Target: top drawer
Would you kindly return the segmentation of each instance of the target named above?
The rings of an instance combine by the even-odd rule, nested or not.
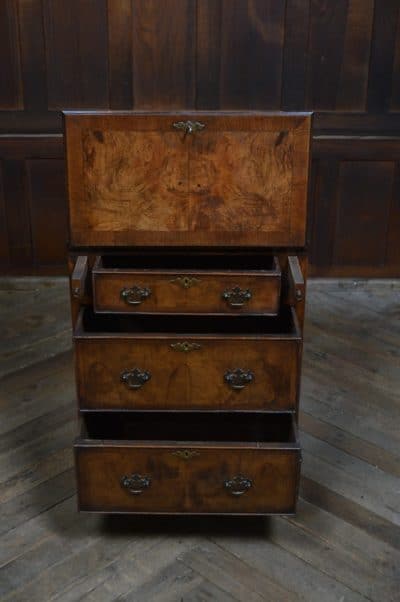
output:
[[[96,313],[130,313],[135,312],[158,313],[261,314],[274,315],[278,314],[281,285],[281,274],[278,258],[260,253],[193,253],[187,252],[179,254],[165,252],[161,254],[134,254],[123,256],[107,255],[97,256],[92,273],[93,304]]]
[[[306,114],[228,113],[161,114],[127,113],[90,113],[68,112],[65,116],[66,145],[68,170],[70,241],[74,246],[181,246],[301,246],[305,244],[305,234],[311,116]]]

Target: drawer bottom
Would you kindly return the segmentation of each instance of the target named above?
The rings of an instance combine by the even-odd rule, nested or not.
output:
[[[300,463],[300,448],[292,414],[266,415],[169,415],[163,414],[107,415],[94,414],[85,417],[85,432],[76,442],[75,451],[78,486],[78,502],[80,510],[110,513],[167,514],[222,514],[245,515],[294,514],[296,504]]]

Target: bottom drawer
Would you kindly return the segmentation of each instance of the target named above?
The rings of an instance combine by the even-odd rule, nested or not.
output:
[[[299,477],[300,451],[296,428],[291,414],[231,415],[190,414],[168,415],[159,413],[117,414],[92,414],[85,417],[85,431],[75,446],[79,509],[85,511],[134,513],[245,514],[293,514],[295,510]]]

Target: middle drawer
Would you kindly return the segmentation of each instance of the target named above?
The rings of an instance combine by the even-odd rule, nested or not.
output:
[[[74,334],[78,399],[82,410],[116,409],[173,410],[259,410],[271,411],[294,410],[297,400],[301,346],[301,336],[294,308],[285,307],[277,317],[218,317],[198,316],[194,319],[183,316],[168,317],[97,315],[89,308],[81,310]]]

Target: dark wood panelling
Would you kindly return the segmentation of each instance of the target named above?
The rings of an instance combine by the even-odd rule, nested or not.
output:
[[[19,159],[5,159],[3,162],[3,183],[5,203],[9,253],[10,263],[18,267],[31,264],[32,259],[31,246],[30,222],[26,191],[26,182],[24,165],[24,161]]]
[[[43,16],[45,27],[45,32],[47,59],[48,94],[48,104],[50,109],[62,106],[77,106],[82,103],[80,79],[78,30],[75,12],[75,0],[65,3],[61,0],[43,0]]]
[[[345,30],[344,49],[339,82],[336,98],[336,109],[345,111],[362,110],[365,108],[367,88],[371,38],[374,10],[374,0],[349,0],[346,28]]]
[[[340,76],[341,66],[343,61],[344,39],[345,34],[348,0],[337,0],[333,3],[329,0],[312,0],[311,5],[307,81],[308,86],[307,107],[317,110],[331,110],[336,108],[336,97]]]
[[[393,178],[395,163],[387,161],[346,161],[341,163],[340,167],[337,190],[337,216],[334,240],[334,252],[333,263],[339,265],[354,264],[369,265],[384,264],[386,247],[386,234],[393,187]]]
[[[135,107],[140,108],[159,108],[192,107],[196,104],[194,94],[195,88],[195,4],[194,0],[171,0],[163,3],[162,8],[157,0],[133,0],[133,78]]]
[[[65,168],[63,159],[33,159],[26,162],[26,168],[29,187],[29,196],[32,231],[32,243],[33,263],[37,266],[65,263],[67,236],[67,205],[65,191]]]
[[[62,0],[43,0],[47,61],[48,85],[48,98],[49,108],[72,107],[108,107],[108,62],[106,4],[106,0],[70,0],[66,3]]]
[[[300,110],[304,108],[306,87],[307,57],[309,29],[310,7],[310,2],[306,0],[287,0],[285,32],[283,72],[282,105],[282,110]]]
[[[400,266],[400,162],[397,162],[395,166],[393,189],[390,208],[389,221],[387,235],[387,241],[385,262],[387,265]]]
[[[285,7],[284,2],[277,2],[273,0],[224,0],[222,6],[221,55],[220,89],[221,93],[220,108],[239,108],[264,109],[280,107],[281,101],[281,84],[283,51]]]
[[[221,37],[220,33],[222,29],[222,0],[198,0],[197,5],[197,28],[196,51],[196,109],[218,109],[220,100],[220,91],[219,87],[221,63],[220,59],[221,55]]]
[[[317,184],[312,192],[311,261],[313,274],[375,276],[380,275],[395,276],[400,274],[400,204],[399,200],[400,170],[400,139],[347,137],[342,138],[320,137],[314,141],[314,176]]]
[[[374,21],[371,52],[369,76],[368,97],[367,107],[368,111],[376,113],[383,112],[389,109],[391,96],[394,56],[396,37],[397,22],[399,11],[399,4],[398,0],[385,0],[384,2],[376,0],[375,5]]]
[[[65,273],[67,228],[67,213],[63,140],[61,136],[21,136],[19,137],[0,137],[0,153],[1,161],[0,184],[0,268],[2,272],[35,273]]]
[[[285,23],[285,3],[274,0],[254,0],[248,3],[249,41],[249,49],[247,69],[248,79],[247,91],[249,99],[249,107],[256,109],[272,109],[281,105],[282,70]]]
[[[43,24],[42,5],[41,0],[19,0],[18,4],[19,18],[21,53],[21,65],[23,89],[23,101],[25,110],[32,110],[47,111],[47,82],[45,48],[45,44]]]
[[[395,43],[395,48],[393,68],[392,89],[391,106],[391,110],[396,111],[400,111],[400,9],[398,13],[397,24],[396,36]]]
[[[0,107],[5,110],[21,109],[31,112],[45,124],[43,113],[70,107],[115,108],[147,107],[152,108],[261,108],[353,112],[381,114],[399,108],[399,70],[400,56],[399,29],[400,14],[398,0],[337,0],[184,0],[74,0],[4,0],[0,5],[0,39],[4,84],[0,88]],[[26,127],[26,118],[21,118],[20,127]]]
[[[310,235],[311,249],[311,257],[317,268],[323,270],[324,266],[330,266],[332,259],[332,252],[334,240],[334,232],[333,227],[335,223],[335,197],[337,189],[338,163],[336,156],[329,158],[323,158],[313,163],[315,181],[314,196],[311,206],[313,220]]]
[[[107,9],[108,24],[109,66],[109,104],[111,109],[129,109],[133,103],[132,76],[132,4],[131,0],[108,0]]]
[[[247,0],[222,0],[222,9],[223,13],[222,20],[223,26],[218,34],[221,38],[221,55],[220,59],[221,63],[220,82],[220,106],[227,108],[249,107],[249,102],[247,94],[248,79],[247,74],[247,67],[248,63],[247,59],[249,52],[249,37],[247,11]],[[229,9],[229,19],[226,18],[226,14]]]
[[[0,266],[9,266],[9,248],[7,236],[6,222],[5,203],[4,193],[3,178],[3,163],[4,162],[0,161]]]
[[[17,5],[14,0],[2,0],[0,3],[0,54],[1,58],[0,81],[0,109],[16,109],[22,106],[19,39],[18,30]]]
[[[63,247],[55,245],[64,227],[65,212],[61,190],[61,164],[52,161],[62,157],[61,141],[39,135],[62,133],[61,108],[161,109],[180,108],[216,109],[315,110],[315,132],[310,223],[312,272],[320,274],[375,275],[400,274],[399,214],[400,110],[400,3],[396,0],[164,0],[3,0],[0,4],[0,48],[2,59],[0,75],[0,132],[16,134],[13,142],[0,140],[0,155],[3,159],[5,230],[4,269],[38,270],[44,263],[54,265],[62,258]],[[371,190],[365,186],[362,161],[367,161],[379,182],[383,162],[389,162],[393,171],[393,196],[383,187],[374,203]],[[359,249],[362,233],[362,215],[370,215],[373,240],[383,237],[374,247],[374,253]],[[40,232],[48,208],[52,206],[56,236],[45,252],[46,236]],[[39,209],[41,189],[44,194],[43,209]],[[29,163],[30,159],[44,159],[41,163]]]

